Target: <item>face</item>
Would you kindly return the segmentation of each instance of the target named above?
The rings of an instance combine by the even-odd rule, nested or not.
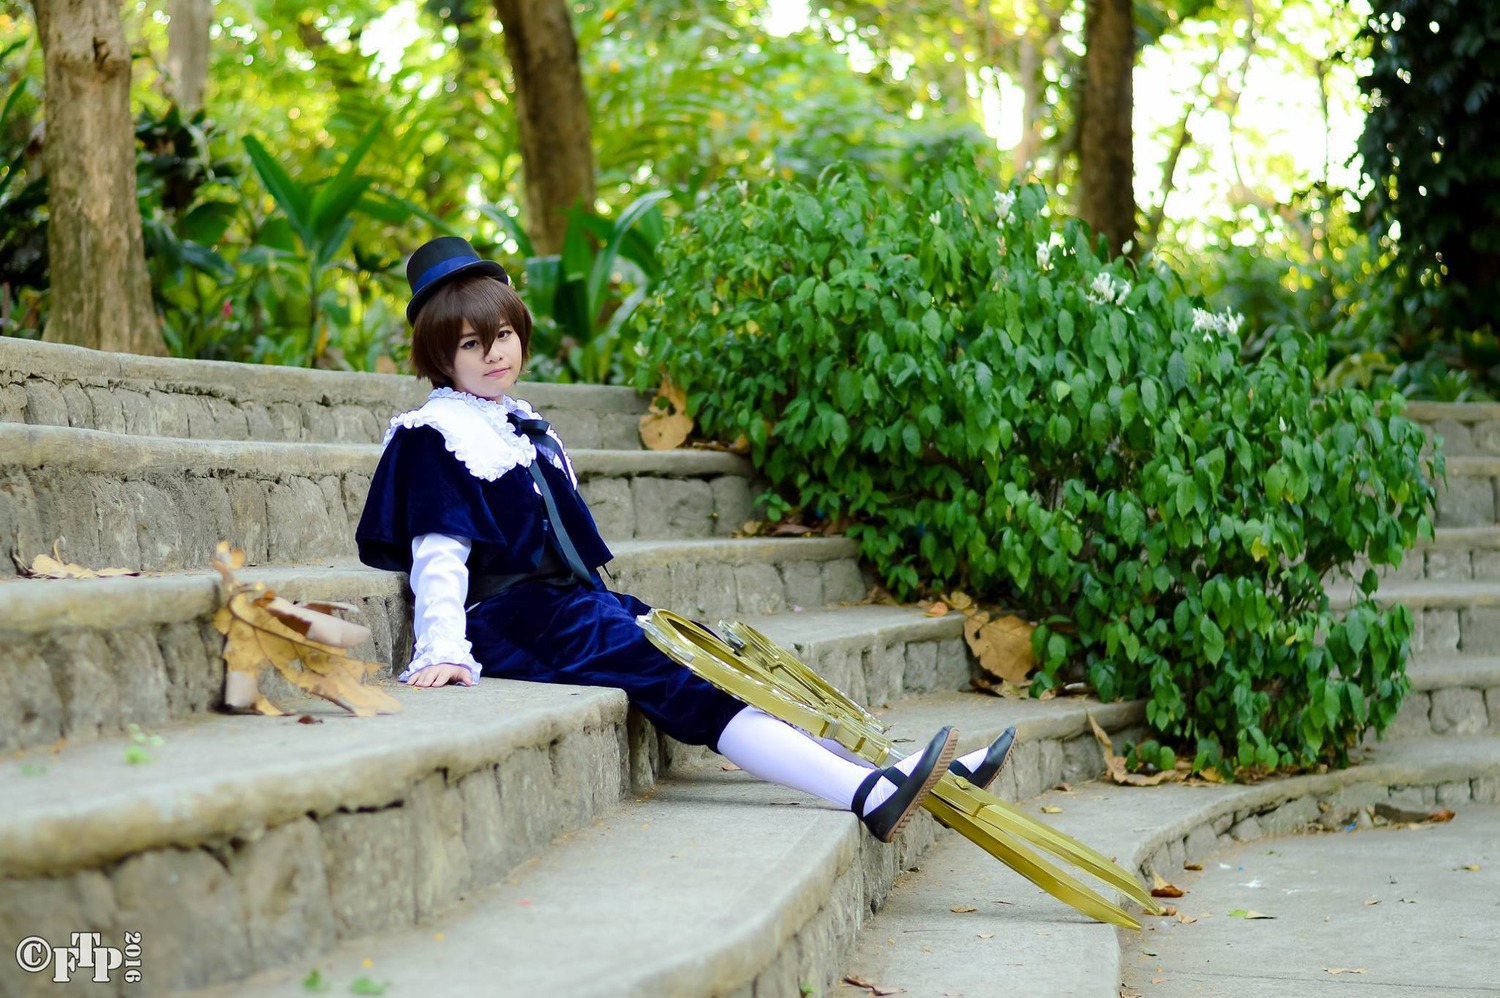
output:
[[[522,370],[522,347],[520,338],[508,324],[502,324],[487,353],[481,340],[466,321],[453,360],[452,380],[455,389],[485,399],[499,399],[515,384]]]

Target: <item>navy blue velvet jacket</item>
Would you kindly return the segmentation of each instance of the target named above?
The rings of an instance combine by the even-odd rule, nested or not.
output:
[[[398,428],[386,446],[372,480],[369,495],[355,534],[360,560],[371,567],[409,573],[412,563],[411,541],[422,534],[435,533],[467,538],[473,543],[467,565],[471,575],[507,575],[533,572],[539,567],[550,533],[544,506],[525,466],[514,467],[491,482],[477,478],[449,451],[439,430],[428,426]],[[596,569],[613,558],[589,511],[566,473],[541,457],[537,462],[550,486],[566,528],[587,567]]]

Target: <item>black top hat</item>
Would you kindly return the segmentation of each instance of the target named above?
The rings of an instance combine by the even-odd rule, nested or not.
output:
[[[510,284],[507,273],[500,264],[482,259],[466,239],[455,236],[443,236],[431,240],[419,247],[408,260],[406,271],[412,297],[406,309],[408,323],[413,324],[423,305],[443,284],[460,275],[483,275],[495,278],[506,284]]]

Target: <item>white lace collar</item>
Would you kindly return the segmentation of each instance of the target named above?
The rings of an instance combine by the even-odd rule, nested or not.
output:
[[[505,396],[498,400],[489,400],[449,388],[437,388],[430,393],[427,402],[419,408],[393,417],[382,442],[384,448],[398,429],[428,426],[440,431],[449,451],[477,478],[492,482],[516,467],[528,467],[536,458],[536,448],[532,441],[515,429],[507,417],[512,411],[526,418],[540,418],[526,401]],[[575,486],[577,478],[556,434],[549,428],[548,433],[557,443],[561,460],[553,459],[553,463],[567,474]]]

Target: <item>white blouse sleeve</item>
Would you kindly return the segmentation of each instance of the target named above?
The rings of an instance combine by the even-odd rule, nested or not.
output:
[[[475,684],[479,682],[481,667],[473,657],[471,645],[466,636],[465,602],[467,597],[469,576],[466,563],[472,543],[465,538],[429,533],[413,538],[410,583],[415,596],[414,619],[415,646],[412,661],[398,679],[403,682],[422,669],[435,664],[451,663],[467,667]]]

